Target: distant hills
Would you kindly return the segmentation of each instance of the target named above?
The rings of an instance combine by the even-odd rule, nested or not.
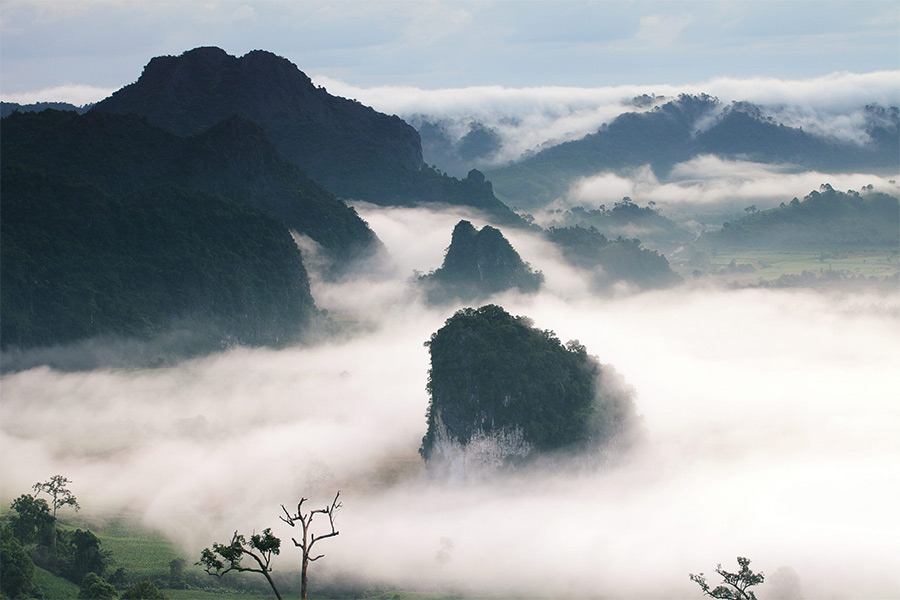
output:
[[[565,195],[572,183],[580,178],[606,171],[626,173],[631,169],[649,164],[660,179],[664,179],[674,165],[702,155],[707,155],[832,172],[846,172],[860,169],[877,172],[896,173],[900,168],[900,110],[894,107],[867,106],[865,110],[868,142],[862,145],[812,135],[798,128],[787,127],[766,117],[759,107],[741,101],[724,107],[718,99],[704,95],[683,95],[648,112],[631,112],[620,115],[596,132],[577,140],[547,148],[511,166],[486,172],[499,196],[513,206],[523,209],[535,209]]]
[[[867,249],[897,251],[900,247],[900,203],[897,198],[867,189],[856,191],[841,192],[824,183],[818,191],[813,191],[801,200],[796,198],[775,208],[760,211],[748,206],[748,214],[742,218],[724,223],[721,229],[705,233],[694,243],[695,249],[720,250],[819,251],[828,252]]]
[[[611,240],[594,228],[577,226],[562,228],[551,227],[544,234],[547,239],[559,248],[566,260],[573,265],[589,272],[595,289],[600,290],[608,289],[617,282],[626,282],[636,287],[645,289],[666,287],[680,282],[681,278],[671,268],[666,258],[657,252],[642,247],[639,239],[621,237]]]
[[[258,124],[280,153],[336,196],[348,200],[362,200],[383,205],[404,205],[440,203],[468,206],[482,211],[499,224],[525,225],[518,216],[496,198],[489,188],[440,174],[423,163],[419,133],[398,117],[382,114],[353,100],[337,97],[318,87],[291,62],[267,51],[255,50],[238,59],[215,47],[202,47],[174,56],[155,57],[146,65],[139,79],[95,105],[92,112],[140,115],[161,128],[182,136],[193,135],[235,114]]]

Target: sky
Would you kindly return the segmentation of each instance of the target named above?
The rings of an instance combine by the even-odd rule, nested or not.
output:
[[[479,1],[405,0],[375,2],[351,0],[309,1],[256,0],[2,0],[0,15],[0,97],[10,101],[61,100],[80,104],[96,100],[137,79],[143,66],[154,56],[181,53],[196,46],[216,45],[237,56],[261,48],[288,58],[309,75],[363,88],[378,86],[411,86],[426,90],[496,86],[512,88],[551,86],[590,88],[626,85],[690,85],[722,78],[803,80],[832,74],[895,71],[900,67],[900,7],[895,1],[859,0],[852,2],[794,1],[599,1],[483,0]]]

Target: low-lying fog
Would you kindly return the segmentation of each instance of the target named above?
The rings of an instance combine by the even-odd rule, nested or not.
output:
[[[552,250],[530,234],[505,232],[524,259],[546,275],[546,290],[534,297],[509,296],[492,299],[513,314],[526,315],[564,341],[578,339],[604,363],[613,365],[634,389],[647,440],[621,466],[590,474],[537,473],[510,481],[451,486],[427,480],[417,450],[425,430],[428,353],[423,344],[458,307],[427,308],[406,293],[410,274],[437,268],[459,215],[359,206],[396,261],[392,276],[313,285],[318,303],[341,322],[361,321],[353,338],[312,347],[278,351],[238,349],[164,369],[62,373],[42,367],[2,377],[2,500],[4,504],[54,474],[69,476],[85,517],[130,514],[173,539],[191,559],[213,541],[226,541],[237,527],[246,532],[270,527],[288,543],[275,565],[276,572],[299,567],[299,551],[289,546],[292,530],[278,520],[281,503],[292,509],[303,494],[323,507],[340,488],[344,507],[338,514],[339,537],[321,543],[327,558],[315,564],[311,577],[340,573],[416,588],[488,594],[627,598],[700,597],[687,573],[713,574],[717,562],[734,571],[738,554],[769,575],[785,565],[797,573],[805,598],[900,597],[900,404],[896,395],[900,385],[900,294],[873,296],[848,291],[837,296],[808,291],[724,290],[699,286],[603,299],[591,295],[575,272],[562,266]],[[765,583],[758,597],[777,597],[774,583]]]

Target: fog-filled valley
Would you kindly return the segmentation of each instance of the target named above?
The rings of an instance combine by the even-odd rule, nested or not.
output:
[[[335,280],[321,277],[310,241],[301,239],[314,299],[346,333],[314,344],[274,349],[237,347],[163,368],[66,371],[39,367],[4,374],[2,384],[3,503],[29,490],[36,479],[62,472],[73,481],[86,523],[120,516],[165,534],[193,563],[202,548],[231,534],[270,527],[285,540],[293,533],[277,516],[304,496],[321,505],[341,489],[340,536],[322,548],[328,558],[315,565],[313,581],[345,580],[417,590],[501,597],[700,597],[688,575],[746,556],[770,577],[758,588],[760,597],[780,597],[790,586],[771,574],[795,572],[805,598],[893,597],[897,594],[900,548],[897,431],[900,413],[896,400],[900,354],[900,291],[853,287],[831,291],[734,288],[699,280],[657,291],[638,292],[624,287],[602,297],[538,234],[525,230],[502,230],[524,260],[546,277],[537,294],[506,293],[488,299],[514,315],[526,316],[564,341],[577,340],[604,364],[613,366],[631,389],[640,421],[639,441],[614,462],[586,469],[575,465],[525,469],[481,481],[448,483],[429,477],[417,452],[425,431],[429,353],[424,344],[460,306],[424,304],[412,276],[438,268],[455,222],[465,217],[481,228],[478,215],[455,207],[441,210],[356,204],[357,211],[385,245],[384,266]],[[296,569],[295,549],[287,547],[274,564],[276,572]]]
[[[900,599],[900,403],[900,70],[890,61],[871,59],[896,40],[897,7],[884,2],[823,5],[801,35],[793,3],[762,13],[751,3],[677,3],[679,15],[657,3],[533,3],[513,16],[508,2],[256,2],[152,3],[89,3],[68,9],[28,0],[4,3],[3,90],[0,106],[0,600],[328,598],[388,600],[657,599]],[[117,65],[67,46],[91,16],[113,24]],[[57,67],[31,50],[58,36],[75,83],[61,85]],[[170,37],[164,46],[120,46],[138,22]],[[225,48],[224,30],[260,35]],[[44,35],[9,53],[33,27]],[[802,55],[810,62],[782,66],[781,57]]]

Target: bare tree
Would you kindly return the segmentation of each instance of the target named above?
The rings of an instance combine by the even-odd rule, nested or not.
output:
[[[278,600],[282,598],[270,574],[272,570],[270,565],[272,556],[280,554],[281,540],[274,536],[270,528],[266,528],[261,534],[252,534],[248,545],[243,535],[235,531],[230,544],[213,543],[212,549],[206,548],[202,551],[200,560],[196,564],[202,566],[208,574],[221,577],[232,571],[260,573],[264,575]],[[249,566],[242,564],[242,560],[245,556],[249,557],[255,562],[255,566]]]
[[[279,518],[293,528],[299,523],[302,530],[301,540],[292,537],[293,544],[302,550],[301,579],[301,600],[307,600],[308,568],[309,564],[323,557],[324,555],[313,555],[312,551],[314,546],[318,541],[339,535],[334,522],[335,512],[343,506],[339,502],[340,491],[338,491],[331,505],[304,513],[301,505],[308,500],[304,497],[298,502],[296,514],[292,515],[282,504],[284,515]],[[329,520],[330,531],[318,536],[310,530],[314,517],[318,514],[326,515]]]
[[[702,572],[698,575],[689,574],[690,579],[698,584],[705,595],[721,600],[757,600],[754,592],[746,590],[750,587],[764,582],[764,573],[755,573],[749,568],[750,560],[744,557],[736,557],[741,569],[738,573],[731,573],[722,569],[721,564],[717,565],[716,571],[723,579],[723,585],[719,585],[711,590]]]

